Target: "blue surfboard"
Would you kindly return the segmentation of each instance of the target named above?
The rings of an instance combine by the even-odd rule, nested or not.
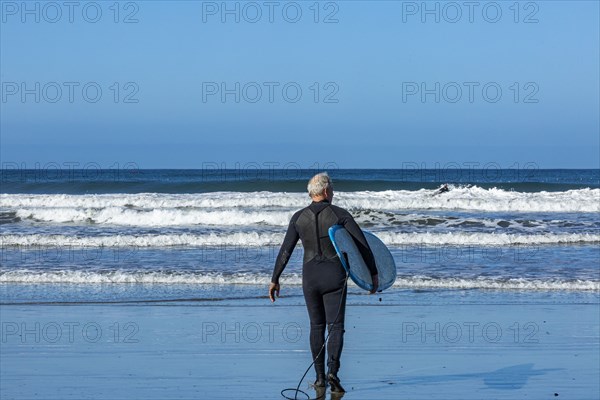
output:
[[[334,225],[329,230],[329,236],[340,259],[344,268],[345,268],[353,282],[363,289],[370,291],[373,288],[371,276],[366,264],[350,233],[342,225]],[[384,290],[392,286],[395,281],[397,273],[394,258],[385,244],[372,233],[363,230],[363,233],[373,253],[378,271],[379,286],[378,291]]]

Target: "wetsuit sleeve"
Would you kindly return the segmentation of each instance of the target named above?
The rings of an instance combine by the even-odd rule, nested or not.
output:
[[[372,251],[369,246],[367,241],[362,231],[358,225],[355,221],[351,214],[346,211],[343,214],[340,222],[351,235],[361,254],[370,272],[371,276],[378,274],[374,257]]]
[[[296,229],[295,225],[300,213],[301,212],[297,212],[292,218],[289,224],[284,240],[282,244],[278,255],[276,261],[271,281],[273,283],[279,283],[279,278],[287,264],[297,243],[299,239],[299,235]]]

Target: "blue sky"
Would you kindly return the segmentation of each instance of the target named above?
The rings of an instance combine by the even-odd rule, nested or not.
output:
[[[432,168],[439,164],[494,163],[505,168],[534,162],[541,168],[600,168],[599,87],[599,2],[591,1],[491,2],[474,2],[472,8],[458,2],[425,2],[363,1],[337,2],[226,2],[212,2],[190,1],[150,1],[116,2],[76,2],[71,10],[59,2],[19,2],[2,1],[0,78],[2,82],[0,155],[3,163],[14,162],[33,168],[36,163],[93,163],[107,168],[132,161],[142,168],[199,168],[208,161],[235,167],[235,163],[295,162],[302,167],[333,162],[341,168],[402,168],[402,163],[415,162]]]

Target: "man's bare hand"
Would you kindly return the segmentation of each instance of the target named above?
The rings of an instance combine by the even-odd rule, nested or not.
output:
[[[275,302],[275,293],[278,298],[279,296],[280,288],[280,284],[270,283],[269,292],[269,297],[272,302]]]
[[[373,275],[372,277],[373,289],[368,293],[372,294],[376,293],[378,289],[379,286],[378,275]]]

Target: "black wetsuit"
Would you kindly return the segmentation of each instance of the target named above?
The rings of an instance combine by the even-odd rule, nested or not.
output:
[[[336,374],[339,369],[343,341],[346,295],[345,282],[346,274],[328,235],[329,227],[338,224],[344,226],[353,237],[372,275],[377,274],[374,257],[362,232],[349,212],[324,200],[320,202],[313,202],[307,207],[295,213],[290,222],[285,238],[278,255],[272,277],[272,283],[279,283],[279,278],[288,262],[298,240],[302,240],[304,251],[302,280],[304,295],[311,325],[310,336],[310,345],[317,374],[324,373],[324,351],[316,358],[324,343],[326,323],[330,333],[327,349],[329,371]]]

